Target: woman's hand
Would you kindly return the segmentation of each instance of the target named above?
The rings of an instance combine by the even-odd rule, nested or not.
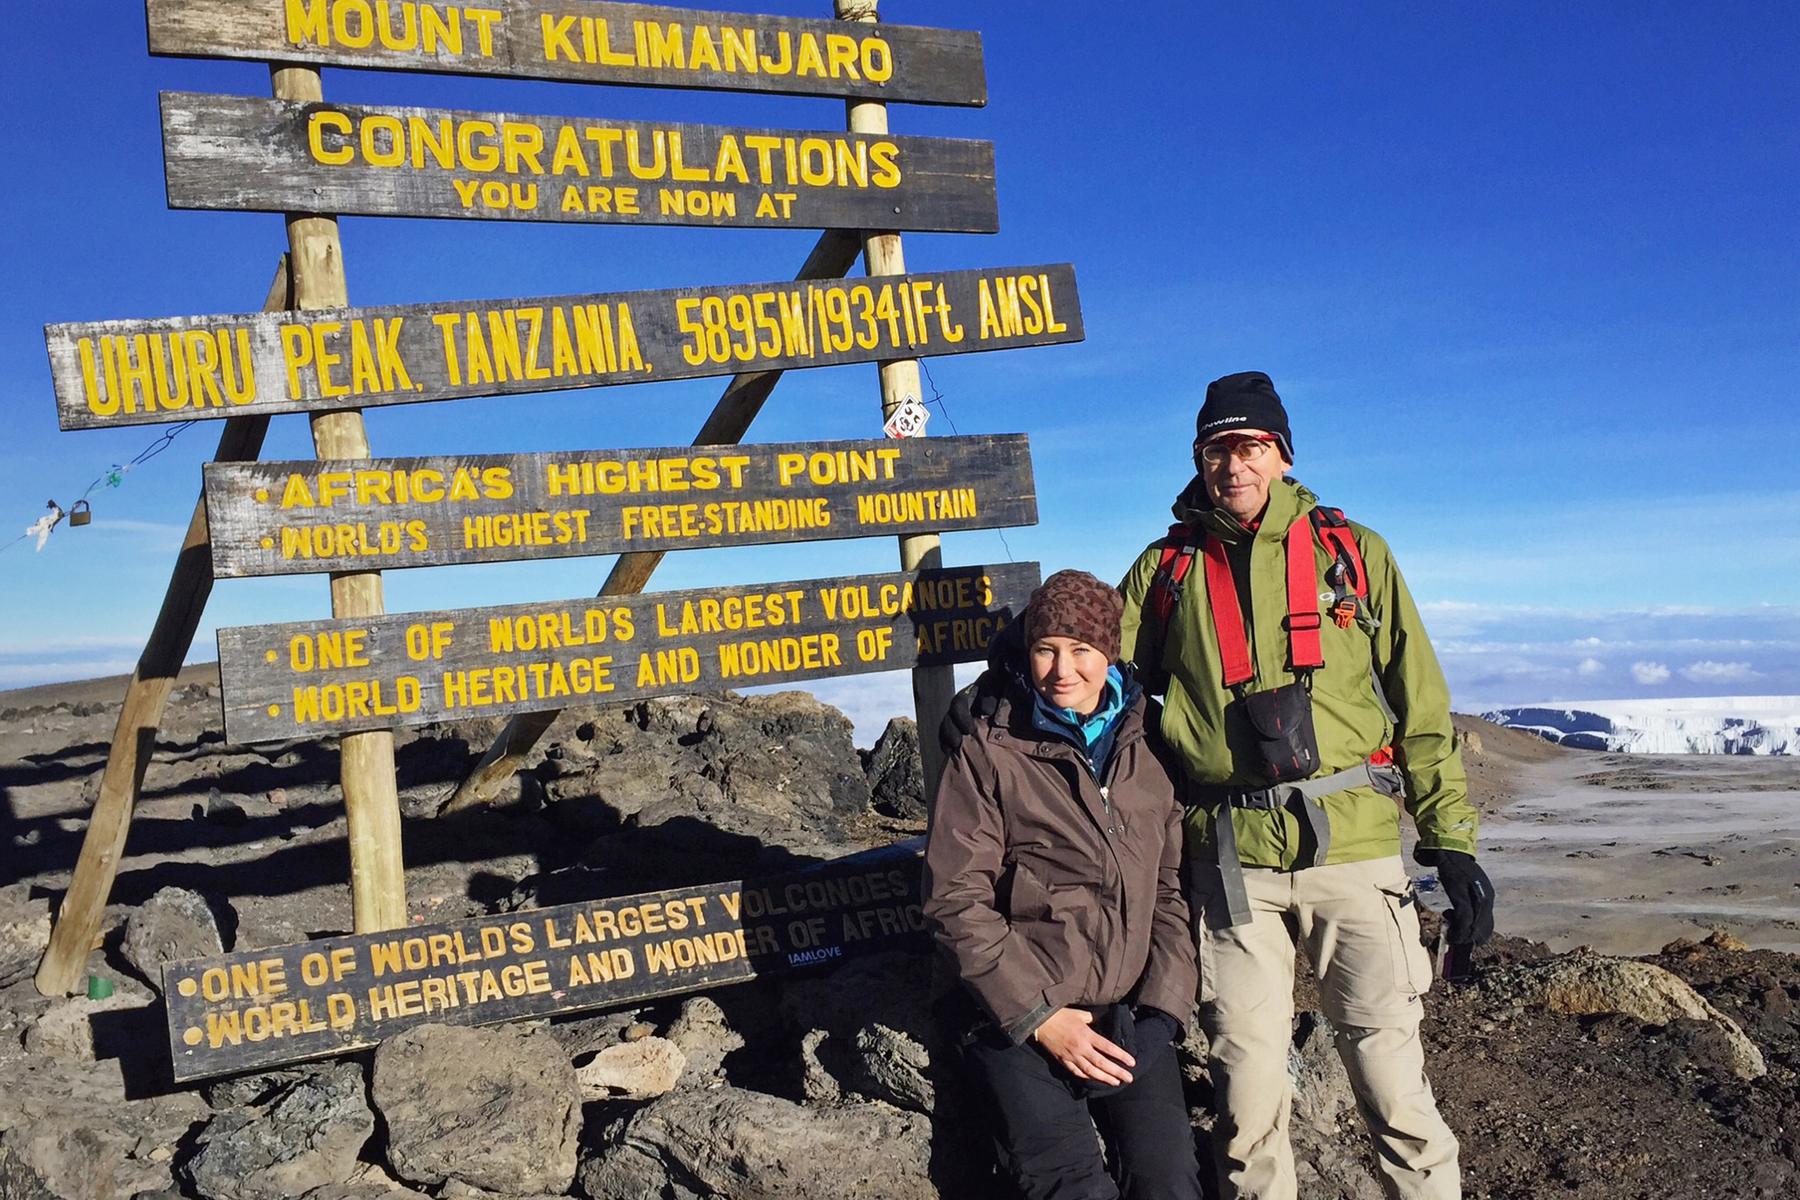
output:
[[[1051,1014],[1034,1032],[1033,1037],[1064,1069],[1077,1078],[1111,1086],[1123,1086],[1133,1081],[1127,1068],[1135,1066],[1135,1059],[1123,1049],[1092,1029],[1093,1015],[1080,1009],[1064,1007]]]

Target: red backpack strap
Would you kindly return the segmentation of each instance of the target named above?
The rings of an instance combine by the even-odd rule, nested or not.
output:
[[[1361,599],[1368,596],[1368,580],[1366,568],[1353,532],[1341,509],[1319,506],[1311,510],[1311,523],[1319,542],[1331,557],[1344,566],[1347,576],[1348,589]]]
[[[1226,549],[1219,538],[1207,535],[1203,545],[1205,562],[1204,576],[1220,654],[1223,685],[1234,688],[1253,679],[1255,671],[1250,656],[1246,630]]]
[[[1321,635],[1322,620],[1317,595],[1318,579],[1312,539],[1308,530],[1309,519],[1303,515],[1293,522],[1283,540],[1286,566],[1287,615],[1286,622],[1290,644],[1291,666],[1295,672],[1313,670],[1324,666]]]
[[[1193,533],[1184,522],[1170,526],[1146,599],[1159,633],[1165,631],[1178,605],[1185,585],[1184,581],[1191,568],[1196,547]]]

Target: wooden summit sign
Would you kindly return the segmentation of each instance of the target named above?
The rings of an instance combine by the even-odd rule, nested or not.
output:
[[[426,1022],[473,1025],[574,1012],[677,994],[923,942],[918,838],[785,876],[680,889],[304,943],[165,964],[162,977],[176,1083],[357,1050]]]
[[[798,281],[581,295],[49,325],[45,331],[60,425],[71,429],[395,404],[856,363],[1078,342],[1085,334],[1073,268],[1067,263],[823,281]]]
[[[995,232],[998,228],[992,144],[982,141],[408,108],[306,103],[191,93],[162,94],[166,191],[172,208],[633,224]]]
[[[1039,581],[1038,563],[1013,563],[768,584],[617,595],[517,605],[220,629],[218,643],[227,739],[235,744],[309,737],[721,688],[798,681],[983,659],[992,636],[1019,614]]]
[[[836,539],[873,535],[1034,525],[1036,505],[1026,436],[1002,435],[366,460],[352,463],[286,462],[208,464],[204,471],[215,578],[421,566]]]
[[[570,81],[831,96],[958,105],[981,105],[987,101],[980,35],[970,31],[667,8],[656,5],[545,0],[496,0],[476,5],[407,0],[147,0],[151,53]]]

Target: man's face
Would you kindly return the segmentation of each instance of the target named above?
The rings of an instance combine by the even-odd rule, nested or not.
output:
[[[1283,475],[1288,466],[1273,435],[1264,430],[1242,429],[1215,436],[1195,450],[1196,461],[1208,494],[1214,505],[1247,524],[1258,519],[1266,506],[1271,484]]]

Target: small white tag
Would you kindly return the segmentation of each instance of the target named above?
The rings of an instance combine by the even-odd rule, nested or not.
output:
[[[927,410],[917,399],[909,397],[900,405],[884,424],[884,431],[889,438],[906,438],[923,436],[929,417]]]

